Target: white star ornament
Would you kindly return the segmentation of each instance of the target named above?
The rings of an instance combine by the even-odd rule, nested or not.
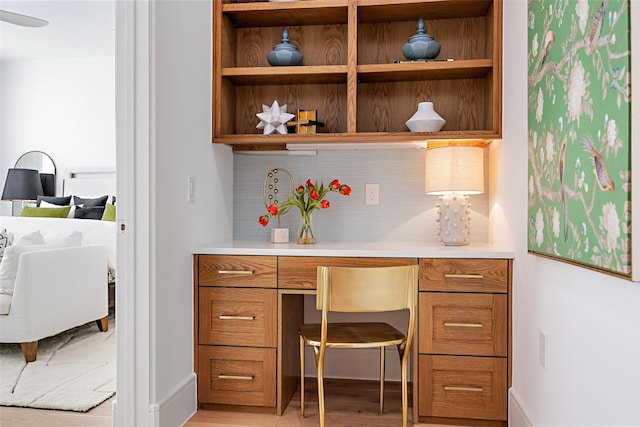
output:
[[[264,129],[264,134],[278,133],[283,134],[287,134],[287,130],[286,123],[296,115],[286,112],[288,105],[279,106],[278,102],[276,99],[271,106],[272,107],[262,104],[263,112],[261,113],[257,113],[256,116],[261,120],[255,128]]]

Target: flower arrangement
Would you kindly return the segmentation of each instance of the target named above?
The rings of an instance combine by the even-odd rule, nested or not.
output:
[[[322,182],[318,183],[317,179],[314,184],[308,178],[305,185],[301,185],[296,188],[293,195],[288,197],[285,201],[279,204],[272,204],[268,206],[266,214],[260,216],[259,222],[263,227],[267,225],[271,216],[279,217],[295,206],[300,210],[302,220],[300,229],[296,242],[305,244],[310,243],[315,243],[315,237],[312,230],[311,217],[312,212],[317,209],[328,209],[331,205],[329,201],[324,199],[327,194],[331,192],[337,192],[345,196],[350,195],[351,189],[348,185],[340,183],[338,179],[334,179],[326,188]]]

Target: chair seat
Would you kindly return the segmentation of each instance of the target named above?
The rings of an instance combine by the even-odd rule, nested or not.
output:
[[[369,322],[367,323],[329,323],[327,335],[327,347],[344,348],[363,348],[387,346],[398,345],[405,341],[405,336],[395,328],[386,323],[378,322]],[[305,324],[300,327],[300,334],[304,338],[306,343],[313,346],[321,346],[321,324]]]

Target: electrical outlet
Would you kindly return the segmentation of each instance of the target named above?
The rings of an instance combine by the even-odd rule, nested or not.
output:
[[[544,368],[546,368],[547,358],[547,336],[545,332],[540,331],[539,336],[539,361],[540,365]]]
[[[379,205],[379,184],[365,184],[365,205]]]

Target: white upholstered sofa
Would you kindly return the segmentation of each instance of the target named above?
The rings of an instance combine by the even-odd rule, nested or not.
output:
[[[42,235],[51,237],[69,230],[84,227],[82,245],[56,247],[56,244],[46,244],[47,249],[21,252],[18,257],[13,294],[0,294],[0,312],[7,314],[0,314],[0,343],[20,343],[26,362],[35,361],[38,340],[55,335],[68,329],[97,320],[99,330],[107,331],[108,307],[107,275],[109,266],[107,245],[86,241],[86,236],[91,234],[92,229],[89,222],[74,226],[71,219],[61,219],[54,221],[50,218],[34,218],[0,217],[0,230],[5,229],[18,235],[28,230],[40,230]],[[115,231],[115,222],[110,227]]]

